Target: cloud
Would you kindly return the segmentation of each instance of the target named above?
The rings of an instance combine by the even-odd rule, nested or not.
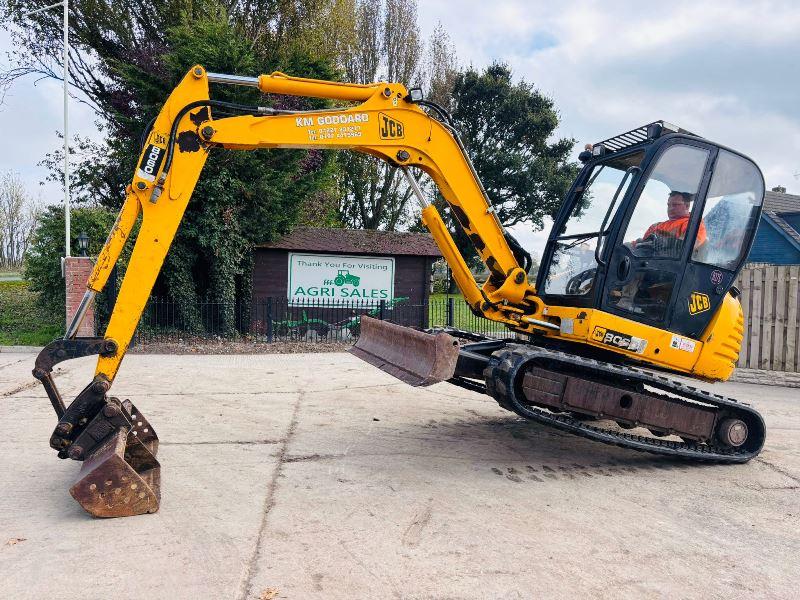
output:
[[[661,118],[749,155],[762,167],[768,187],[783,185],[791,192],[800,193],[800,181],[793,175],[800,170],[800,111],[796,110],[800,89],[800,14],[794,2],[711,2],[675,1],[658,5],[631,1],[531,3],[520,0],[495,0],[487,10],[486,3],[473,0],[459,2],[457,11],[445,0],[427,0],[419,6],[423,31],[429,31],[438,20],[451,35],[461,62],[480,67],[498,59],[509,64],[517,77],[531,82],[553,98],[562,118],[558,134],[577,139],[575,155],[585,142],[595,142]],[[513,231],[539,251],[547,235],[518,226]],[[539,46],[536,42],[539,32],[545,32],[553,43]]]
[[[483,3],[471,0],[459,3],[459,10],[453,12],[451,3],[427,1],[419,13],[426,27],[440,19],[452,37],[462,60],[480,66],[499,59],[509,63],[518,77],[531,81],[553,97],[562,114],[562,131],[584,140],[598,140],[658,118],[666,118],[713,138],[734,139],[738,130],[752,128],[744,119],[769,127],[790,124],[789,138],[800,122],[795,103],[800,89],[800,66],[796,58],[800,53],[800,12],[789,2],[750,3],[736,2],[715,3],[673,2],[660,7],[632,2],[562,2],[555,6],[544,5],[532,10],[528,3],[514,0],[497,0],[488,11]],[[791,165],[794,156],[777,157],[769,149],[775,137],[766,129],[763,142],[750,153],[764,156],[764,168],[781,158]],[[556,43],[531,51],[531,42],[543,30]]]
[[[64,130],[63,111],[63,85],[58,81],[28,76],[15,82],[6,94],[0,108],[0,129],[3,133],[4,143],[0,145],[0,171],[13,171],[19,174],[28,191],[48,203],[63,203],[63,184],[45,181],[50,172],[37,164],[48,154],[63,147],[63,139],[58,135]],[[69,126],[72,134],[99,139],[93,110],[72,97],[69,106]],[[3,29],[0,33],[0,55],[11,49],[10,35]]]

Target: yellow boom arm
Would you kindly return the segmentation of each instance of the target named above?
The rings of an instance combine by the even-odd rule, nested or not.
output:
[[[402,168],[423,207],[422,218],[449,262],[456,282],[470,306],[482,315],[524,331],[535,324],[520,319],[535,312],[534,290],[507,243],[504,232],[454,131],[409,100],[405,86],[395,83],[356,85],[289,77],[280,73],[252,78],[209,74],[200,66],[194,67],[173,91],[153,125],[121,211],[88,281],[88,297],[102,290],[141,212],[142,223],[105,337],[116,342],[117,352],[99,359],[96,375],[111,382],[117,371],[189,201],[210,149],[217,147],[231,149],[282,148],[347,149],[372,155]],[[345,109],[283,112],[262,108],[259,114],[213,119],[211,113],[215,103],[209,99],[209,82],[251,85],[264,92],[352,101],[360,103]],[[493,276],[481,287],[477,285],[435,207],[425,204],[416,182],[405,167],[418,167],[433,179]],[[80,313],[69,329],[68,336],[78,329]]]

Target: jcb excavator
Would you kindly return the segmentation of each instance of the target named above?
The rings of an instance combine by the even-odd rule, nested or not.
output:
[[[760,414],[746,405],[666,378],[660,371],[708,381],[726,380],[734,369],[743,335],[743,315],[734,281],[752,245],[764,195],[763,175],[749,158],[665,122],[655,122],[588,147],[580,156],[583,166],[554,222],[535,285],[528,277],[532,259],[501,224],[446,110],[399,83],[349,84],[292,77],[277,73],[256,78],[211,73],[196,65],[171,94],[149,132],[123,206],[94,267],[83,302],[62,339],[52,342],[37,358],[34,376],[43,383],[59,419],[49,443],[60,457],[84,462],[71,493],[91,515],[110,517],[156,512],[161,498],[157,434],[135,406],[108,394],[210,150],[214,149],[301,148],[356,150],[382,159],[400,168],[421,206],[421,216],[451,268],[455,281],[474,314],[505,324],[517,337],[512,340],[493,340],[458,331],[423,332],[364,317],[354,353],[415,386],[445,381],[492,396],[501,406],[530,420],[601,442],[662,455],[723,463],[744,463],[758,454],[765,440],[765,426]],[[105,284],[141,213],[141,225],[107,330],[102,338],[75,337],[86,307]],[[335,99],[347,107],[298,112],[210,100],[210,83],[252,86],[264,93]],[[409,166],[430,175],[490,273],[486,282],[478,286],[436,208],[427,202]],[[53,381],[52,368],[65,359],[99,354],[95,378],[66,406]],[[213,111],[235,116],[213,117]]]

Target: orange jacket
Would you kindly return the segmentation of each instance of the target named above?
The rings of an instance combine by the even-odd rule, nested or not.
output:
[[[688,216],[657,223],[650,226],[645,233],[642,239],[646,239],[652,234],[658,234],[664,236],[680,239],[684,239],[690,216]],[[707,233],[703,222],[701,221],[695,243],[696,248],[705,243],[707,239]]]

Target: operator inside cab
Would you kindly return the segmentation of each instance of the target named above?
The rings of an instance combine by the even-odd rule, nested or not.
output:
[[[652,256],[679,256],[688,227],[691,214],[691,205],[694,199],[694,195],[688,192],[672,190],[668,195],[667,204],[667,220],[650,225],[642,237],[631,244],[635,254],[651,253]],[[707,241],[707,233],[703,222],[701,221],[695,242],[695,250]]]

